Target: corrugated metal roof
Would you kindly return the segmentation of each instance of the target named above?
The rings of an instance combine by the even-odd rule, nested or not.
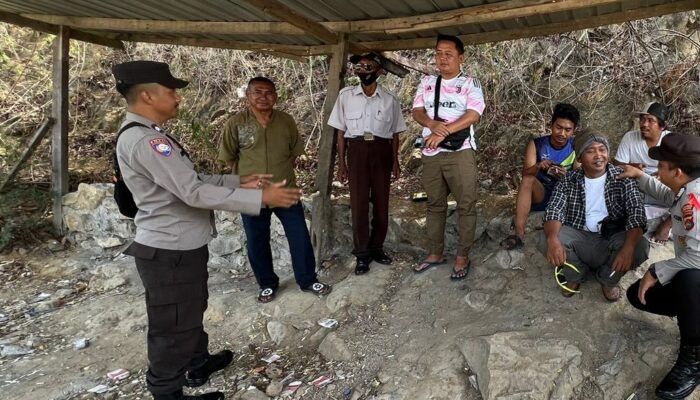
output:
[[[300,55],[327,53],[333,43],[325,33],[348,32],[352,43],[361,45],[366,41],[375,49],[421,48],[438,32],[462,35],[466,43],[476,43],[555,33],[663,14],[700,8],[700,0],[437,0],[385,0],[381,1],[347,0],[75,0],[66,1],[46,0],[0,0],[0,20],[28,25],[34,21],[66,26],[101,37],[114,39],[197,44],[249,49],[257,43],[263,48],[271,46],[290,46],[287,53]],[[275,13],[285,7],[307,20],[300,25],[299,21],[287,20],[288,14]],[[143,25],[150,21],[167,21],[164,26]],[[321,33],[308,28],[316,23]],[[273,25],[259,26],[267,21]],[[194,29],[190,23],[200,23]],[[29,18],[18,22],[17,17]],[[444,12],[453,12],[445,17]]]

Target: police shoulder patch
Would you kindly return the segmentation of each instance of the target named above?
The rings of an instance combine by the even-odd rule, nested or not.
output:
[[[170,157],[172,153],[172,146],[168,139],[163,137],[160,137],[149,140],[149,144],[152,149],[162,156],[166,157]]]

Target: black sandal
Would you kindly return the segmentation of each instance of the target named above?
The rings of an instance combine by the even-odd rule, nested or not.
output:
[[[467,277],[469,270],[471,267],[471,259],[464,268],[460,269],[459,270],[454,267],[453,266],[452,273],[450,279],[454,281],[459,280],[461,280]]]
[[[300,289],[305,292],[309,292],[315,294],[319,296],[324,296],[328,294],[332,291],[332,286],[330,285],[319,282],[316,282],[311,285],[307,287],[303,288]]]
[[[263,288],[265,289],[261,289],[257,297],[257,301],[261,303],[268,303],[272,301],[275,297],[277,288]]]

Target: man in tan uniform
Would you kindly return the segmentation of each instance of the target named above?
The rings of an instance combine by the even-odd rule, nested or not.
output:
[[[232,353],[227,349],[211,356],[208,351],[208,337],[203,328],[202,320],[208,297],[207,279],[208,243],[215,234],[212,210],[217,209],[257,214],[263,206],[288,207],[298,203],[301,195],[299,189],[284,189],[281,184],[273,184],[260,191],[266,184],[265,176],[204,175],[196,173],[186,151],[164,131],[162,124],[177,117],[180,98],[175,89],[184,88],[189,82],[172,77],[167,64],[149,61],[134,61],[115,65],[113,70],[118,90],[127,100],[127,113],[117,143],[117,158],[124,182],[133,195],[138,211],[135,217],[136,238],[124,253],[133,256],[145,290],[148,324],[147,340],[149,364],[147,385],[155,400],[224,400],[223,392],[214,392],[193,396],[183,395],[182,386],[202,386],[212,373],[225,367],[232,361]]]

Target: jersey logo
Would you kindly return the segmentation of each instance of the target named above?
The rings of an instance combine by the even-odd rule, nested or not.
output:
[[[473,78],[472,82],[473,82],[474,87],[479,88],[481,88],[481,84],[479,80],[477,78]]]
[[[170,143],[167,139],[163,138],[156,138],[149,141],[149,143],[153,150],[163,156],[168,157],[172,154],[172,147]]]

